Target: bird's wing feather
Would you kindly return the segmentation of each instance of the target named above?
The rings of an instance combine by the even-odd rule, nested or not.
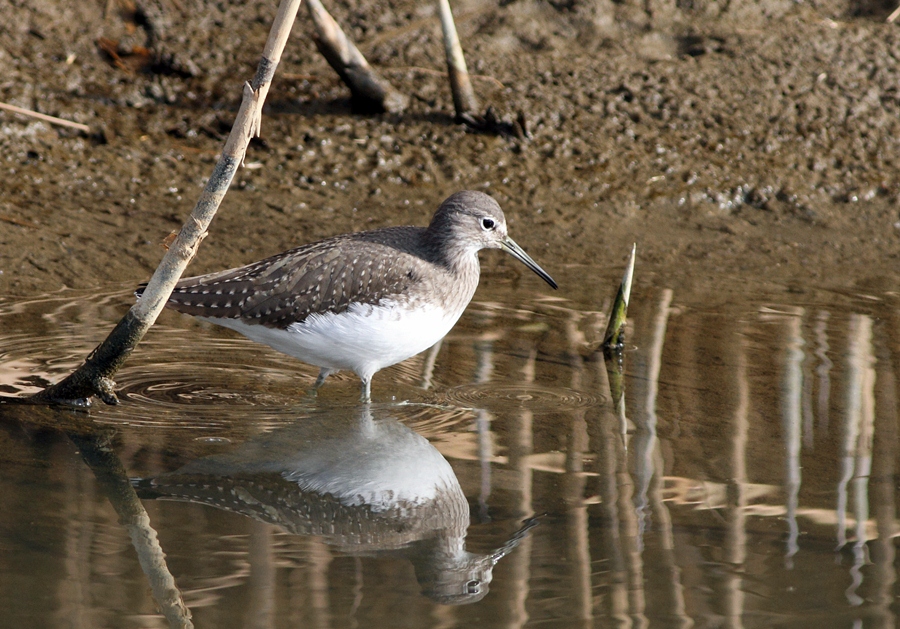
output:
[[[392,296],[416,294],[415,284],[421,276],[418,269],[428,263],[409,252],[407,247],[396,248],[389,242],[377,242],[348,235],[306,245],[240,268],[184,279],[178,283],[168,303],[169,307],[190,315],[217,318],[242,318],[251,323],[284,328],[294,322],[301,322],[312,314],[339,313],[345,311],[351,303],[376,304]]]

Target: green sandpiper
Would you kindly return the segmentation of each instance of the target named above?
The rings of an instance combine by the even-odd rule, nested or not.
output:
[[[442,339],[456,323],[474,295],[480,276],[478,250],[495,247],[509,252],[555,289],[557,282],[508,236],[505,216],[495,199],[481,192],[463,191],[451,195],[438,207],[428,227],[400,226],[342,235],[304,245],[242,267],[179,280],[166,306],[242,333],[249,338],[320,368],[314,390],[331,374],[343,369],[355,372],[362,381],[362,401],[369,401],[372,376],[379,370],[420,353]]]

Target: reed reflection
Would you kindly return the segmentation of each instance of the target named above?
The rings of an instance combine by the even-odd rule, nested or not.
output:
[[[798,539],[800,534],[797,519],[797,512],[802,479],[800,458],[801,454],[801,438],[803,375],[804,352],[805,342],[802,335],[801,324],[804,311],[800,308],[791,308],[785,315],[786,338],[784,342],[784,365],[781,386],[781,407],[784,449],[786,454],[784,487],[786,496],[786,517],[789,531],[785,559],[787,568],[793,568],[793,558],[799,550]]]
[[[634,372],[641,375],[634,382],[634,397],[638,399],[633,416],[635,434],[630,443],[633,463],[634,489],[633,505],[636,525],[636,548],[634,562],[642,577],[639,583],[652,580],[666,615],[675,626],[687,626],[691,623],[686,617],[681,572],[677,564],[671,514],[663,498],[664,461],[657,430],[659,419],[657,413],[660,374],[663,363],[663,352],[674,293],[671,289],[663,289],[659,294],[652,317],[647,316],[646,329],[640,332],[646,349],[636,352]],[[645,570],[645,536],[652,532],[656,534],[658,547],[650,564],[655,567],[650,571]],[[646,593],[642,592],[640,614],[637,619],[641,627],[649,623],[646,614]]]
[[[849,525],[846,521],[848,485],[852,484],[854,503],[853,509],[856,523],[852,548],[854,560],[850,571],[852,582],[845,593],[851,605],[860,606],[865,600],[857,592],[863,580],[861,569],[867,561],[867,527],[869,516],[868,485],[872,462],[872,436],[874,420],[874,395],[875,379],[874,358],[872,354],[872,321],[868,316],[853,314],[850,319],[846,400],[846,419],[844,426],[842,459],[841,464],[842,472],[838,487],[838,544],[843,547],[847,542],[846,531]]]
[[[880,383],[875,392],[875,413],[873,429],[873,455],[870,491],[877,534],[871,545],[871,559],[874,565],[873,576],[874,586],[871,598],[879,612],[874,627],[896,627],[896,615],[892,607],[895,600],[894,586],[897,580],[895,561],[896,551],[894,540],[897,535],[895,480],[897,473],[897,459],[900,436],[898,428],[897,388],[895,367],[896,359],[888,332],[889,326],[882,324],[872,331],[878,334],[877,340],[873,339],[875,354],[876,382]]]
[[[465,539],[470,520],[469,506],[450,464],[427,440],[376,407],[367,404],[348,414],[316,415],[246,442],[230,452],[198,459],[173,472],[151,478],[134,480],[140,497],[194,502],[236,512],[279,527],[290,534],[318,536],[340,551],[352,555],[391,555],[403,557],[411,562],[423,594],[442,604],[463,604],[478,601],[487,594],[494,565],[518,544],[531,522],[499,549],[485,554],[466,552]]]
[[[601,553],[610,567],[611,588],[628,582],[627,605],[624,591],[611,597],[608,615],[639,625],[649,617],[665,617],[685,627],[709,613],[722,614],[726,626],[741,628],[760,603],[746,593],[769,590],[771,594],[804,588],[804,596],[816,597],[824,588],[842,598],[850,616],[873,611],[884,624],[895,620],[888,603],[896,581],[895,471],[897,420],[890,328],[884,325],[885,338],[877,339],[871,315],[849,314],[836,320],[832,313],[787,305],[760,308],[758,318],[715,326],[702,319],[710,314],[680,316],[673,334],[675,350],[662,351],[672,294],[665,290],[655,310],[643,308],[633,330],[636,350],[626,356],[625,368],[633,429],[623,448],[612,436],[616,404],[598,410],[599,430],[592,442],[599,466],[602,507],[595,511],[606,548],[586,549],[585,555]],[[708,534],[723,527],[720,550],[711,551],[717,576],[712,581],[713,597],[684,597],[701,571],[684,559],[691,553],[703,553]],[[762,587],[747,577],[770,552],[753,545],[783,526],[782,570],[770,571]],[[830,534],[837,536],[838,548],[827,569],[815,562],[827,561],[819,541]],[[684,440],[675,428],[679,419],[703,438]],[[838,442],[828,431],[828,415],[842,418]],[[828,342],[829,323],[842,325],[843,342]],[[586,455],[574,435],[569,440],[569,460]],[[660,373],[679,365],[667,378],[668,395],[659,396]],[[629,577],[651,563],[656,569],[635,580]],[[685,382],[691,366],[703,377]],[[843,396],[830,396],[831,384],[841,387]],[[806,592],[812,569],[818,586]],[[823,505],[821,496],[833,496],[838,504]],[[703,524],[688,536],[685,523]],[[817,472],[804,479],[803,467],[815,468]],[[841,549],[851,558],[840,568]],[[700,393],[689,398],[675,398],[687,391]],[[673,520],[683,533],[673,535]],[[866,612],[850,611],[864,605]]]

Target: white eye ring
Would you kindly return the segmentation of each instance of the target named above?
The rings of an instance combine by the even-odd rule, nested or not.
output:
[[[489,231],[494,229],[496,225],[494,219],[487,217],[483,217],[480,222],[482,229],[486,231]]]

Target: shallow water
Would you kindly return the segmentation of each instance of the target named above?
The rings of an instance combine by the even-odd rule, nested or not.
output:
[[[592,269],[552,269],[563,289],[550,292],[535,278],[486,277],[468,312],[439,348],[375,375],[371,409],[357,406],[358,382],[352,374],[331,378],[315,399],[305,395],[317,371],[233,334],[166,312],[117,378],[124,403],[83,414],[1,405],[0,624],[19,627],[163,627],[180,609],[166,579],[173,579],[197,627],[648,626],[895,626],[898,458],[896,294],[879,289],[842,291],[742,282],[710,288],[644,273],[633,294],[624,369],[624,403],[615,405],[606,363],[596,349],[619,270],[599,277]],[[72,370],[131,304],[129,286],[98,292],[67,291],[25,301],[0,300],[0,393],[22,395]]]

